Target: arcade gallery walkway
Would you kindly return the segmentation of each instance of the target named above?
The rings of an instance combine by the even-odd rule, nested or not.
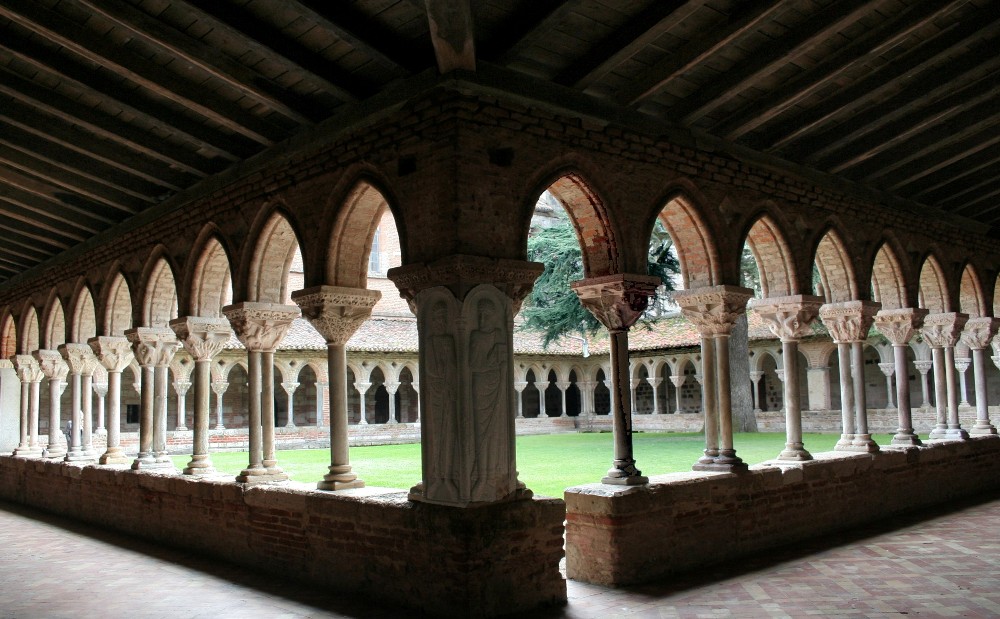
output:
[[[982,501],[968,502],[854,530],[851,534],[825,537],[741,563],[738,569],[717,568],[664,583],[617,590],[569,581],[567,608],[533,614],[539,619],[617,617],[881,617],[899,615],[918,617],[1000,617],[1000,494]],[[0,618],[103,616],[107,618],[248,617],[416,617],[415,611],[375,606],[342,595],[332,596],[303,585],[282,582],[238,568],[175,551],[12,504],[0,504]]]

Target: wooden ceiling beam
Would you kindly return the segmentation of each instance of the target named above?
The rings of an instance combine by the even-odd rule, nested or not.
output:
[[[10,233],[5,231],[4,235],[0,235],[0,248],[6,253],[20,257],[28,261],[33,265],[52,256],[40,250],[35,246],[11,241],[9,237]]]
[[[691,70],[742,36],[755,29],[782,9],[788,7],[783,2],[771,0],[738,4],[740,11],[731,15],[729,21],[717,27],[707,29],[701,37],[690,41],[647,69],[632,82],[632,86],[621,91],[615,98],[623,105],[635,106],[664,87],[671,81]]]
[[[36,265],[38,263],[30,263],[25,261],[15,254],[12,254],[1,247],[0,248],[0,269],[14,273],[18,273],[24,270],[26,270]]]
[[[66,221],[54,221],[48,216],[45,208],[38,208],[17,199],[12,195],[5,192],[0,198],[0,220],[7,219],[0,224],[0,228],[7,229],[12,229],[39,242],[56,247],[60,250],[67,249],[77,243],[84,241],[88,236],[79,233],[67,231]]]
[[[968,177],[978,174],[981,170],[1000,162],[1000,147],[993,147],[980,152],[975,162],[965,161],[960,169],[953,170],[948,168],[943,169],[911,185],[909,196],[914,199],[922,199],[939,191],[945,191],[947,187],[955,183],[966,183],[970,182]],[[927,199],[933,204],[933,198]]]
[[[1000,199],[997,198],[1000,196],[1000,185],[992,190],[980,196],[973,201],[968,203],[955,212],[963,215],[969,214],[974,217],[981,218],[985,215],[993,212],[1000,208]],[[988,223],[993,223],[1000,219],[1000,214],[984,220]],[[992,202],[991,206],[981,207],[976,206],[988,201]]]
[[[996,144],[1000,144],[1000,126],[992,126],[984,124],[991,131],[984,131],[952,146],[951,148],[942,148],[941,151],[928,156],[928,161],[912,166],[906,171],[901,171],[893,184],[885,188],[890,191],[901,192],[907,185],[936,171],[974,155]]]
[[[981,173],[975,177],[981,180],[977,182],[971,181],[961,184],[944,197],[931,203],[941,208],[953,210],[967,204],[968,200],[983,192],[987,188],[1000,183],[1000,166],[995,163],[991,166],[980,167]]]
[[[24,208],[41,216],[66,225],[71,226],[90,234],[95,234],[103,229],[103,225],[113,225],[119,221],[101,214],[96,208],[88,209],[76,204],[68,203],[59,196],[59,192],[47,184],[26,176],[15,170],[0,165],[0,181],[4,187],[4,197],[11,202],[16,202]],[[80,204],[86,204],[86,201],[81,199]]]
[[[40,262],[52,257],[62,250],[60,247],[47,243],[43,244],[40,240],[22,232],[17,229],[19,222],[10,222],[0,219],[0,246],[15,247],[20,251],[33,252],[40,255],[36,257],[32,257],[33,260]]]
[[[577,5],[577,0],[533,0],[522,4],[522,8],[514,13],[502,26],[495,29],[499,34],[495,38],[483,42],[479,47],[481,57],[504,65],[508,64],[526,49],[540,42],[550,33],[552,29],[564,21],[573,12]]]

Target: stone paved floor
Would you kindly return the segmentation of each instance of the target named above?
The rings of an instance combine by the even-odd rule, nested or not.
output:
[[[891,616],[1000,618],[1000,496],[985,502],[965,504],[957,511],[938,510],[818,540],[743,563],[739,569],[716,569],[664,583],[618,590],[570,582],[568,607],[532,615],[537,618],[676,617],[884,617]],[[413,617],[417,614],[397,608],[377,608],[348,596],[329,596],[303,585],[282,583],[232,567],[0,502],[0,618],[170,618]]]

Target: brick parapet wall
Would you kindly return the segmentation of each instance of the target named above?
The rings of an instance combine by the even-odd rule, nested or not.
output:
[[[443,615],[469,617],[515,612],[566,601],[566,586],[557,566],[562,556],[564,505],[559,499],[536,499],[463,509],[408,502],[401,491],[369,488],[328,494],[297,484],[246,486],[228,481],[133,472],[119,467],[81,466],[0,456],[0,497],[103,527],[240,564],[248,568],[342,592],[361,593],[380,600]]]
[[[629,585],[661,579],[666,575],[752,555],[771,548],[896,515],[900,513],[1000,488],[1000,437],[992,436],[957,442],[934,443],[920,448],[885,450],[876,454],[822,453],[814,461],[783,466],[757,465],[744,475],[721,473],[681,473],[652,477],[648,486],[627,488],[594,484],[567,489],[567,574],[570,578],[607,585]]]

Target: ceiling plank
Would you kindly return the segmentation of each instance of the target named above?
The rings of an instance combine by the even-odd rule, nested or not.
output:
[[[632,86],[623,90],[617,94],[616,99],[623,105],[635,106],[664,87],[671,81],[689,71],[747,33],[755,29],[782,9],[788,7],[783,2],[771,0],[759,2],[741,3],[739,12],[733,13],[727,22],[705,32],[703,36],[692,40],[660,61],[644,70],[641,75],[632,81]]]
[[[976,166],[983,172],[976,176],[978,183],[974,180],[959,185],[945,197],[934,202],[934,205],[944,209],[954,210],[967,203],[971,199],[982,193],[984,189],[1000,183],[1000,166],[994,162],[993,166]]]
[[[982,217],[984,215],[995,211],[1000,208],[1000,200],[996,199],[1000,194],[1000,187],[984,194],[957,211],[958,215],[970,212],[975,212],[978,217]],[[1000,219],[1000,213],[997,216],[986,219],[987,223],[993,223]],[[993,204],[984,208],[976,208],[977,205],[988,201]]]
[[[86,239],[84,235],[68,231],[65,222],[52,222],[44,208],[40,209],[16,199],[5,192],[0,198],[0,228],[10,228],[37,241],[57,247],[61,250],[67,249],[73,245]]]
[[[5,232],[0,239],[0,249],[6,253],[20,257],[28,261],[33,265],[46,259],[52,255],[47,254],[33,245],[17,242],[11,242],[9,232]]]
[[[992,146],[1000,143],[1000,126],[980,122],[980,125],[988,129],[950,147],[946,148],[927,157],[928,161],[923,162],[919,166],[912,166],[910,171],[902,171],[895,176],[893,184],[886,188],[890,191],[900,191],[912,182],[954,163],[960,161]]]
[[[4,186],[4,198],[11,202],[16,202],[24,208],[44,217],[78,229],[90,234],[95,234],[103,228],[99,224],[113,224],[118,222],[103,215],[94,209],[88,210],[79,205],[68,203],[60,197],[59,192],[46,184],[26,176],[13,169],[0,165],[0,181]],[[83,200],[78,201],[82,204],[87,202]],[[84,236],[76,240],[85,240]]]
[[[51,243],[44,237],[36,238],[31,235],[31,231],[23,232],[24,224],[19,222],[0,219],[0,246],[11,246],[41,254],[36,260],[40,262],[58,254],[64,248]]]
[[[499,34],[492,39],[484,42],[480,47],[480,57],[505,65],[516,59],[523,51],[544,40],[551,30],[564,21],[576,8],[577,0],[533,0],[522,4],[522,8],[514,13],[504,24],[496,29]]]
[[[915,199],[922,198],[938,191],[944,190],[953,183],[960,183],[964,184],[969,182],[968,177],[975,175],[983,169],[1000,162],[1000,147],[995,147],[979,152],[979,157],[974,163],[967,161],[963,162],[961,169],[955,169],[945,168],[909,186],[910,196]]]

